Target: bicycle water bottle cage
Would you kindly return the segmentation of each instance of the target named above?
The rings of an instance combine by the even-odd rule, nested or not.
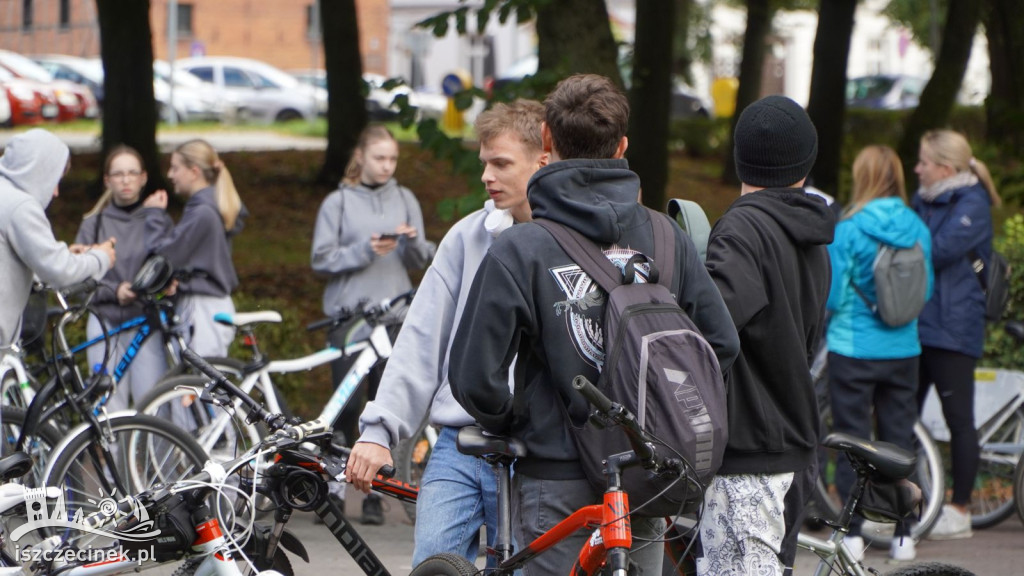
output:
[[[151,296],[165,289],[174,275],[174,271],[169,261],[164,257],[157,254],[149,257],[140,268],[133,279],[131,287],[132,291],[144,295]]]

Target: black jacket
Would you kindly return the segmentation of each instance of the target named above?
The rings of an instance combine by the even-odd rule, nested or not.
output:
[[[566,419],[567,415],[577,427],[584,424],[588,411],[584,399],[570,387],[573,378],[581,373],[596,383],[602,352],[603,297],[594,298],[599,287],[572,261],[545,228],[527,222],[502,233],[483,260],[474,281],[450,353],[449,378],[454,398],[489,432],[515,436],[525,441],[530,456],[517,462],[516,472],[543,478],[563,479],[584,477]],[[530,181],[529,196],[535,218],[547,218],[573,227],[605,248],[606,257],[621,266],[635,251],[651,254],[654,240],[648,211],[637,203],[639,180],[624,160],[571,160],[556,162],[538,171]],[[672,291],[715,350],[723,369],[731,364],[738,351],[738,340],[721,297],[699,260],[691,240],[680,231],[676,235],[677,266]],[[507,371],[517,353],[514,396],[508,390]]]
[[[799,189],[766,189],[739,197],[715,225],[709,240],[706,265],[730,311],[740,338],[741,352],[726,376],[730,425],[728,443],[720,474],[771,474],[800,471],[812,462],[819,437],[819,415],[809,367],[823,330],[825,308],[831,280],[831,268],[826,246],[833,240],[835,216],[822,200]]]

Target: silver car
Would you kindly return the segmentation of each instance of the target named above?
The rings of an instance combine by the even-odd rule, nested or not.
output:
[[[215,88],[222,99],[234,99],[237,103],[239,119],[267,122],[301,119],[309,120],[325,113],[327,105],[327,92],[321,88],[303,84],[290,75],[266,63],[244,58],[222,56],[191,58],[176,61],[175,66],[192,74]]]

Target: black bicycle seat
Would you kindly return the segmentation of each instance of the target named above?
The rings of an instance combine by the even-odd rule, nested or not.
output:
[[[890,443],[879,441],[871,441],[840,432],[829,433],[821,443],[826,447],[846,452],[865,461],[875,469],[881,475],[890,480],[896,480],[908,477],[915,470],[917,457],[915,453]]]
[[[28,473],[32,468],[33,462],[31,458],[23,452],[18,451],[0,459],[0,481],[7,482],[21,477]]]
[[[487,435],[479,426],[468,426],[460,429],[457,436],[457,448],[461,453],[473,456],[497,455],[515,458],[521,458],[527,455],[525,444],[519,439],[503,436]]]

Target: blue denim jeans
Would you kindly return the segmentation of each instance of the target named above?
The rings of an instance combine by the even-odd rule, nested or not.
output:
[[[432,451],[422,478],[417,501],[414,550],[412,564],[416,566],[431,555],[442,553],[461,554],[474,563],[478,555],[480,527],[486,525],[487,546],[493,546],[498,522],[496,471],[487,463],[479,458],[462,454],[456,448],[456,438],[458,429],[444,426]],[[492,565],[492,559],[488,559],[488,566]]]

